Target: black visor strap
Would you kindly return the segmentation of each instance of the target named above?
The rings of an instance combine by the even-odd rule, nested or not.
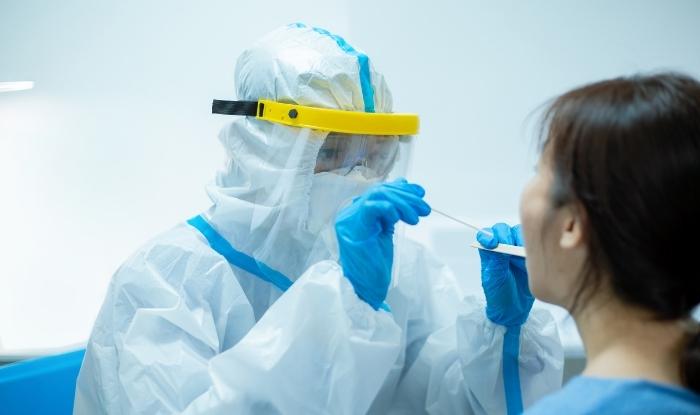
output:
[[[253,116],[257,115],[258,101],[235,101],[213,100],[212,107],[212,113],[230,115]]]

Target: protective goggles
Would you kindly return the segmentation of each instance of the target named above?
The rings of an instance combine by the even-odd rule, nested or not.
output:
[[[331,171],[341,175],[347,175],[354,169],[360,167],[366,178],[383,177],[387,175],[394,165],[400,151],[400,140],[398,136],[348,135],[340,133],[329,133],[319,151],[314,172],[324,172]]]
[[[394,136],[416,135],[419,130],[419,117],[415,114],[385,113],[372,113],[338,110],[283,103],[262,99],[257,101],[232,101],[214,100],[212,106],[212,113],[231,115],[254,116],[258,119],[295,127],[302,127],[331,132],[361,135]]]

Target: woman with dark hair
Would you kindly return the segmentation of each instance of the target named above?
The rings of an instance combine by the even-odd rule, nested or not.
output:
[[[571,380],[562,390],[545,398],[529,409],[526,414],[650,413],[700,414],[700,326],[697,320],[700,298],[700,272],[698,268],[700,224],[700,83],[686,76],[671,73],[606,80],[571,91],[556,99],[546,112],[538,172],[523,192],[521,202],[522,232],[501,223],[493,227],[494,238],[480,232],[479,239],[486,248],[524,240],[527,250],[528,285],[537,299],[568,308],[578,325],[587,354],[587,365],[582,375]],[[509,257],[504,278],[520,279],[515,257]],[[484,273],[484,279],[504,277]],[[492,260],[495,253],[483,251]]]

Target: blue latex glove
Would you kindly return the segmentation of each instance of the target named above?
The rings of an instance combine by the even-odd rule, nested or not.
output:
[[[481,270],[482,286],[487,300],[486,314],[491,321],[497,324],[507,326],[520,326],[526,321],[535,299],[529,290],[527,273],[524,258],[479,249],[481,260]],[[488,230],[495,236],[491,237],[482,232],[477,233],[477,241],[490,250],[496,247],[501,243],[519,246],[524,246],[520,224],[512,228],[503,223],[498,223]]]
[[[351,205],[340,211],[337,217],[335,227],[339,245],[340,260],[344,274],[351,282],[358,296],[376,310],[381,306],[386,297],[391,279],[393,259],[393,236],[395,224],[400,220],[411,225],[417,224],[420,216],[427,216],[431,210],[429,206],[423,199],[425,192],[420,185],[409,183],[404,179],[399,179],[393,182],[379,184],[370,188],[361,196],[355,199]]]

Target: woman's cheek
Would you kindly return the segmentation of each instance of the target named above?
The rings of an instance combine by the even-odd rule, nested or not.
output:
[[[520,206],[520,216],[527,253],[526,265],[528,272],[530,289],[535,296],[546,301],[548,295],[547,291],[546,260],[543,247],[544,239],[544,219],[549,210],[549,202],[547,188],[541,175],[536,175],[528,184],[522,192]]]

